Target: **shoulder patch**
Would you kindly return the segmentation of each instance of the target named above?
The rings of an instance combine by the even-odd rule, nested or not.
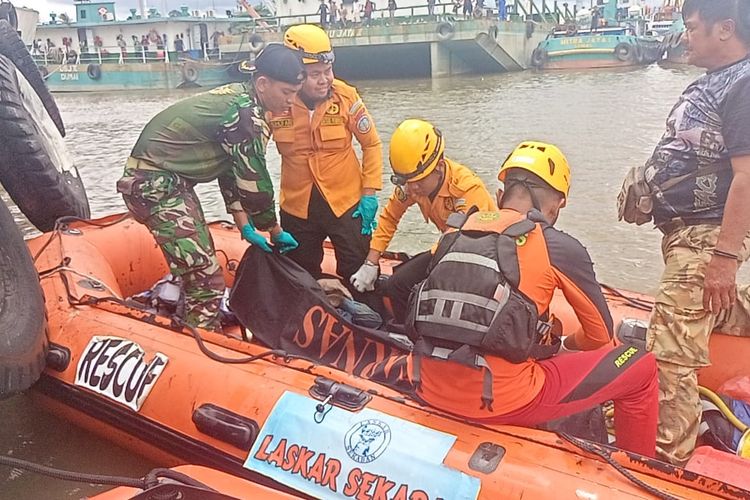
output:
[[[396,186],[396,187],[394,191],[395,196],[398,201],[403,202],[407,200],[407,195],[401,186]]]
[[[372,127],[372,123],[370,117],[365,113],[357,120],[356,125],[358,131],[363,134],[368,133]]]
[[[230,85],[225,85],[214,88],[208,91],[209,94],[216,95],[233,95],[238,93],[232,88],[232,84],[228,84]]]
[[[352,105],[349,110],[349,115],[354,115],[359,109],[364,107],[364,104],[361,98],[356,100]]]

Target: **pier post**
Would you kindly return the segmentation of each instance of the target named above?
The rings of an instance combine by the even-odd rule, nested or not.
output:
[[[461,74],[471,72],[472,68],[464,61],[459,57],[453,54],[449,48],[442,42],[430,42],[430,55],[431,77],[433,78]]]

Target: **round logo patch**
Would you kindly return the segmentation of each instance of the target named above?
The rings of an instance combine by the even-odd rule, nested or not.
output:
[[[338,114],[340,109],[338,104],[334,103],[332,103],[328,108],[326,112],[326,114]]]
[[[382,455],[390,443],[391,437],[391,431],[389,427],[385,422],[374,419],[368,419],[355,424],[346,434],[344,438],[345,449],[349,457],[357,463],[369,463],[375,460]]]
[[[363,115],[357,122],[357,130],[361,133],[368,133],[371,129],[371,121],[368,115]]]
[[[397,186],[395,189],[395,195],[398,201],[402,202],[406,201],[407,197],[407,195],[401,186]]]
[[[446,198],[444,201],[444,205],[445,209],[452,212],[455,208],[453,199],[451,198]]]

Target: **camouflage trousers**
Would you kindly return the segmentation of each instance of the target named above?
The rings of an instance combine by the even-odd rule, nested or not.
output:
[[[219,308],[225,288],[223,273],[218,261],[211,236],[199,201],[190,182],[176,174],[164,170],[126,168],[124,175],[117,183],[117,189],[123,196],[126,205],[135,219],[148,227],[167,260],[171,274],[182,277],[185,295],[185,320],[189,325],[215,330],[221,330]]]
[[[711,332],[716,331],[731,335],[750,335],[750,285],[738,286],[736,303],[730,311],[715,315],[703,309],[703,283],[706,269],[716,244],[720,228],[715,225],[696,225],[677,229],[664,236],[662,243],[662,250],[665,266],[647,334],[647,348],[656,356],[659,375],[659,421],[657,437],[657,455],[662,459],[681,466],[690,458],[695,445],[701,418],[701,405],[698,392],[697,370],[710,364],[708,343]],[[750,256],[750,237],[744,243],[740,256],[743,262]]]

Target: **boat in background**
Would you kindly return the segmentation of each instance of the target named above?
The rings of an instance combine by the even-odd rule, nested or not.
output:
[[[531,65],[539,69],[574,69],[619,67],[651,64],[662,57],[662,49],[659,37],[646,34],[646,24],[643,18],[629,18],[622,22],[617,21],[617,0],[610,0],[601,6],[579,12],[575,22],[556,27],[532,52]]]
[[[684,34],[685,29],[683,20],[680,17],[672,26],[669,32],[665,37],[663,41],[663,45],[665,50],[665,61],[672,64],[688,64],[686,54],[685,46],[683,42],[685,37]]]
[[[115,1],[73,0],[77,19],[71,20],[64,14],[51,13],[49,22],[38,25],[35,37],[29,45],[31,52],[51,91],[106,91],[167,89],[198,86],[211,87],[247,79],[239,70],[239,64],[257,54],[265,44],[263,37],[244,25],[254,26],[249,17],[215,17],[213,12],[190,11],[186,6],[169,12],[165,18],[154,7],[138,16],[135,9],[130,9],[131,15],[125,20],[115,19]],[[242,26],[239,45],[234,42],[233,52],[222,51],[223,39],[229,39],[232,32],[238,30],[237,26]]]

